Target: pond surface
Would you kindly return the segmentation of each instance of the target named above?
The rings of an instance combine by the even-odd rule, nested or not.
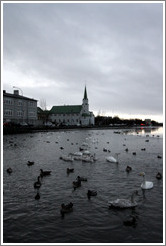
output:
[[[163,243],[163,179],[159,180],[155,178],[158,171],[163,174],[163,141],[162,128],[158,129],[119,130],[72,130],[49,132],[42,132],[31,134],[9,135],[4,135],[3,163],[3,242],[8,243],[124,243]],[[88,151],[96,156],[97,160],[93,163],[83,162],[79,160],[71,162],[67,162],[61,159],[60,156],[80,151],[81,143],[87,143],[89,147]],[[125,198],[130,199],[132,192],[137,190],[138,194],[135,199],[138,205],[134,208],[130,209],[109,209],[108,205],[108,201],[120,198]],[[35,199],[37,191],[33,185],[40,173],[41,168],[44,170],[51,170],[51,175],[42,178],[41,182],[42,184],[39,190],[40,196],[39,200]],[[143,179],[138,173],[145,172],[147,180],[153,182],[153,189],[142,191],[141,186]],[[61,203],[73,203],[73,211],[62,217],[60,213]],[[74,190],[71,182],[75,181],[78,175],[83,176],[87,178],[87,182],[82,182],[80,187]],[[111,156],[116,157],[116,153],[120,153],[118,156],[118,163],[111,163],[106,161],[106,157]],[[128,226],[123,223],[132,215],[136,220],[136,222]],[[87,194],[88,188],[97,191],[97,195],[88,199]],[[132,167],[132,171],[128,174],[126,171],[127,164]],[[66,171],[67,168],[74,168],[74,172],[69,174]],[[34,165],[30,166],[26,165],[28,161],[34,161]],[[13,171],[10,175],[6,171],[10,166]],[[136,151],[136,155],[132,154]]]

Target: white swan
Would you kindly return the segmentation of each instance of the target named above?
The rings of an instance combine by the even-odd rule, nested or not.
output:
[[[114,163],[118,163],[118,157],[119,153],[116,153],[117,159],[112,156],[105,157],[107,158],[105,159],[109,162]]]
[[[142,172],[138,175],[143,176],[143,183],[141,184],[141,188],[144,189],[149,189],[153,188],[153,182],[147,181],[145,179],[145,174],[146,173]]]
[[[138,195],[138,191],[134,191],[131,196],[131,199],[117,199],[113,201],[109,201],[108,203],[110,208],[132,208],[137,206],[137,204],[135,200],[134,201],[134,197],[137,193]]]
[[[68,162],[73,162],[73,160],[72,156],[60,156],[60,160],[61,159]]]
[[[93,156],[86,156],[82,158],[82,162],[86,162],[93,163],[94,161]]]
[[[82,152],[76,152],[73,154],[71,155],[78,156],[82,156]]]

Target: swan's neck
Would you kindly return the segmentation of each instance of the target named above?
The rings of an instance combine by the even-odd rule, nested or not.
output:
[[[145,184],[145,174],[143,177],[143,184]]]

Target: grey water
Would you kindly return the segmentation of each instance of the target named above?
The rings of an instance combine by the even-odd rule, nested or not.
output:
[[[120,132],[115,134],[115,130],[94,130],[90,129],[41,132],[31,134],[7,135],[3,136],[3,243],[103,243],[163,243],[163,185],[164,177],[160,180],[156,179],[156,175],[159,170],[164,176],[163,169],[163,135],[162,128],[157,129],[117,130]],[[89,151],[96,156],[97,160],[93,163],[88,163],[80,161],[66,162],[59,157],[62,155],[67,155],[78,151],[83,142],[87,143],[89,147]],[[138,190],[138,195],[136,196],[137,206],[131,209],[109,209],[108,205],[108,201],[120,198],[125,198],[129,199],[134,190]],[[37,192],[33,185],[40,173],[41,168],[44,170],[51,170],[51,175],[42,178],[42,184],[39,190],[40,195],[40,199],[36,201],[35,196]],[[153,188],[149,190],[142,190],[141,185],[143,178],[138,174],[145,171],[147,180],[153,182]],[[73,211],[62,217],[60,213],[61,204],[73,202]],[[83,176],[87,178],[87,182],[82,182],[82,186],[74,190],[72,184],[78,175]],[[120,153],[118,156],[118,163],[111,163],[106,161],[106,157],[110,155],[116,157],[116,153]],[[132,215],[136,218],[136,223],[127,226],[123,222]],[[87,194],[88,189],[92,189],[97,191],[97,196],[88,199]],[[67,175],[66,168],[74,168],[74,172]],[[127,164],[132,167],[132,171],[128,174],[126,171]],[[28,161],[34,161],[34,165],[30,166],[26,165]],[[10,166],[13,171],[10,175],[6,171]],[[143,148],[147,149],[144,151],[140,150]],[[124,150],[128,147],[128,152]],[[103,151],[104,147],[107,151]],[[132,154],[136,151],[136,155]]]

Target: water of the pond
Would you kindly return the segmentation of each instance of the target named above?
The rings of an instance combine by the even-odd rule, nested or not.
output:
[[[157,172],[163,173],[163,141],[162,128],[157,129],[117,130],[76,130],[72,130],[49,132],[42,132],[31,134],[9,135],[4,135],[3,159],[3,242],[8,243],[163,243],[163,183],[164,177],[160,180],[156,179]],[[88,151],[96,156],[97,160],[93,163],[83,162],[79,160],[71,162],[66,162],[59,157],[61,156],[80,151],[79,149],[83,142],[89,145]],[[134,190],[138,191],[136,198],[137,206],[133,209],[108,209],[108,201],[120,198],[125,198],[129,199]],[[42,178],[42,184],[39,190],[40,195],[40,199],[36,201],[35,196],[37,192],[33,185],[40,173],[41,168],[44,170],[51,170],[51,175]],[[141,185],[143,178],[138,174],[145,171],[147,180],[153,182],[153,188],[149,190],[142,190]],[[61,203],[73,203],[73,212],[66,214],[63,218],[60,213]],[[82,186],[74,190],[72,184],[78,175],[83,176],[87,178],[87,182],[82,182]],[[119,163],[111,163],[106,161],[106,157],[111,156],[116,157],[116,153],[119,153],[118,158]],[[97,191],[97,195],[88,199],[87,194],[88,188]],[[123,223],[129,219],[132,214],[137,221],[128,226]],[[67,175],[66,168],[74,168],[74,172]],[[126,171],[127,164],[132,167],[132,171],[128,174]],[[26,165],[28,161],[34,161],[34,165],[30,166]],[[10,166],[13,171],[10,175],[6,171]],[[132,154],[136,151],[136,155]]]

